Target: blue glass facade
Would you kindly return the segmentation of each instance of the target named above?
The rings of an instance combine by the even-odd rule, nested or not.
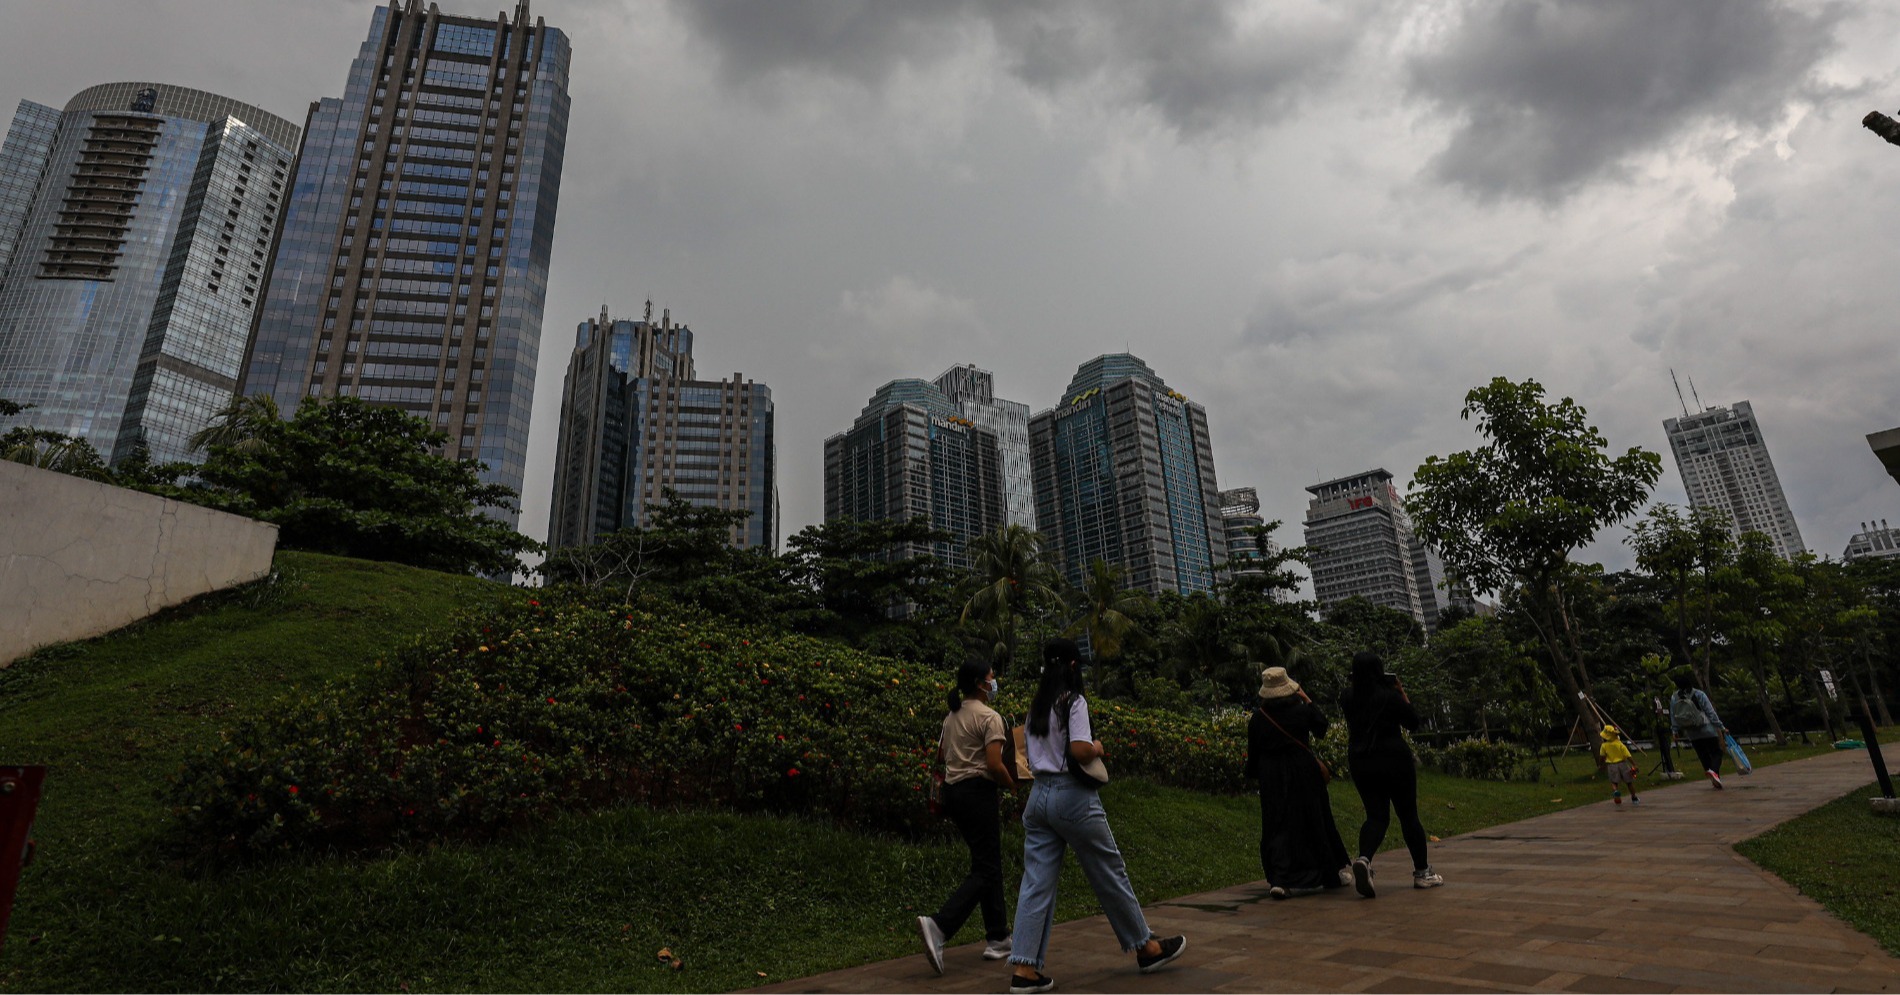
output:
[[[343,97],[318,102],[309,118],[281,241],[241,382],[244,393],[275,395],[288,409],[307,396],[348,395],[401,408],[450,434],[450,455],[478,457],[488,466],[485,479],[521,490],[569,109],[567,36],[516,7],[515,16],[484,20],[446,15],[416,0],[376,9],[367,38],[352,66]]]
[[[1002,454],[997,433],[971,420],[938,385],[918,379],[897,379],[878,389],[849,430],[825,440],[825,519],[889,520],[904,521],[919,517],[954,537],[949,541],[890,550],[893,559],[927,553],[954,567],[968,567],[967,543],[973,537],[1006,524]]]
[[[580,324],[564,385],[548,543],[554,549],[588,544],[615,530],[645,525],[648,506],[662,501],[668,488],[693,504],[750,513],[730,537],[734,546],[776,548],[778,526],[773,404],[769,388],[735,373],[729,380],[708,381],[695,379],[692,330],[663,315],[661,322],[612,320],[604,307],[599,319]]]
[[[1030,423],[1031,450],[1036,480],[1037,519],[1072,582],[1080,584],[1095,558],[1125,569],[1128,586],[1156,593],[1211,591],[1224,538],[1205,410],[1171,389],[1143,362],[1129,354],[1111,354],[1083,363],[1056,408],[1037,414]]]
[[[232,395],[298,135],[295,126],[249,105],[204,92],[156,84],[116,83],[83,90],[59,114],[49,142],[43,106],[22,105],[6,150],[7,184],[0,191],[0,236],[18,218],[0,289],[0,396],[35,407],[10,421],[85,438],[110,460],[122,458],[142,440],[163,460],[190,457],[188,441]]]

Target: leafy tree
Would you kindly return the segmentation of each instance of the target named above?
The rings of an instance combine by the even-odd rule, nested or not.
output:
[[[1562,582],[1570,553],[1590,542],[1601,528],[1622,521],[1639,509],[1661,472],[1660,457],[1639,447],[1613,458],[1601,433],[1585,421],[1586,410],[1567,397],[1550,404],[1535,379],[1517,383],[1501,377],[1466,394],[1460,417],[1473,421],[1487,444],[1477,449],[1428,459],[1418,468],[1406,506],[1419,538],[1440,550],[1450,574],[1480,595],[1516,586],[1563,688],[1585,726],[1595,732],[1601,725],[1580,694],[1591,685],[1578,632]]]
[[[1467,715],[1477,725],[1481,738],[1490,739],[1495,728],[1521,740],[1540,741],[1553,720],[1564,709],[1555,689],[1532,658],[1508,636],[1504,626],[1494,619],[1474,616],[1440,629],[1430,644],[1430,651],[1441,663],[1457,690]]]
[[[1676,628],[1678,650],[1683,661],[1693,666],[1700,683],[1707,688],[1712,682],[1710,656],[1714,606],[1709,576],[1732,559],[1734,548],[1728,516],[1718,509],[1692,506],[1685,517],[1674,505],[1659,503],[1651,507],[1646,517],[1632,526],[1626,543],[1634,550],[1639,567],[1667,583],[1672,601],[1671,620]],[[1690,600],[1700,589],[1700,612],[1694,613],[1695,639],[1702,651],[1699,663],[1692,649]]]
[[[5,398],[0,398],[0,417],[11,417],[19,415],[32,406],[12,401]]]
[[[372,406],[352,397],[307,400],[290,420],[255,419],[245,440],[212,444],[194,483],[178,490],[176,496],[279,525],[282,546],[459,572],[508,573],[519,569],[518,554],[541,546],[480,509],[514,510],[512,489],[478,480],[484,465],[473,459],[452,460],[437,455],[449,436],[396,409]]]
[[[1013,523],[974,537],[968,545],[972,566],[963,588],[960,624],[983,641],[983,650],[993,663],[1016,660],[1022,620],[1047,614],[1063,605],[1063,581],[1047,554],[1043,535]]]
[[[807,527],[787,540],[791,575],[815,591],[822,608],[836,616],[847,630],[877,628],[898,617],[940,608],[949,600],[950,572],[936,557],[928,555],[904,556],[906,549],[954,541],[954,534],[933,526],[922,515],[906,521],[839,519]]]
[[[1802,616],[1798,605],[1806,596],[1802,579],[1776,551],[1771,539],[1761,532],[1744,532],[1729,561],[1713,572],[1713,584],[1722,636],[1752,672],[1756,702],[1778,744],[1786,740],[1769,698],[1768,667],[1793,635],[1788,623]],[[1707,669],[1697,673],[1705,688],[1715,687]]]
[[[1145,592],[1123,587],[1124,571],[1099,558],[1092,561],[1077,599],[1080,613],[1062,633],[1066,638],[1086,633],[1097,667],[1106,670],[1122,656],[1124,645],[1130,641],[1139,642],[1146,638],[1136,620],[1148,612],[1152,604]]]

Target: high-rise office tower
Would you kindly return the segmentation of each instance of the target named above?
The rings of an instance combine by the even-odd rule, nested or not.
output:
[[[1171,390],[1147,364],[1130,354],[1109,354],[1082,364],[1055,408],[1034,415],[1030,430],[1037,499],[1037,520],[1072,583],[1081,583],[1091,562],[1099,558],[1126,571],[1124,579],[1129,587],[1154,593],[1210,591],[1217,578],[1216,567],[1225,557],[1225,536],[1204,407]]]
[[[995,398],[993,374],[972,365],[953,366],[933,381],[964,417],[977,426],[995,433],[1000,453],[1005,524],[1018,525],[1031,530],[1036,529],[1034,482],[1028,433],[1029,408],[1027,404]]]
[[[123,458],[142,441],[159,461],[191,458],[189,440],[233,395],[299,136],[295,125],[253,106],[203,91],[154,83],[128,82],[91,86],[58,110],[22,101],[0,151],[0,397],[34,407],[0,426],[27,424],[88,440],[108,460]]]
[[[915,543],[888,552],[894,558],[928,554],[957,569],[970,565],[966,545],[972,537],[1006,524],[1001,444],[997,433],[968,419],[939,386],[920,379],[898,379],[877,389],[850,429],[825,439],[825,521],[844,519],[906,521],[920,517],[955,537],[948,541],[930,544]]]
[[[243,379],[244,393],[275,395],[288,414],[304,397],[343,395],[400,408],[450,434],[449,456],[479,458],[490,468],[484,479],[521,490],[568,113],[569,39],[517,4],[514,17],[454,17],[418,0],[395,0],[374,12],[369,34],[350,70],[343,98],[326,98],[311,106],[294,187]]]
[[[1456,602],[1470,607],[1469,600],[1443,587],[1445,569],[1434,553],[1414,536],[1390,473],[1381,468],[1306,487],[1311,496],[1305,520],[1305,539],[1316,599],[1323,607],[1354,597],[1407,613],[1428,632],[1435,630],[1441,609]]]
[[[1849,561],[1859,559],[1882,558],[1900,556],[1900,530],[1891,529],[1885,520],[1881,519],[1876,523],[1861,523],[1861,531],[1852,536],[1842,558]]]
[[[1256,538],[1249,530],[1264,525],[1257,490],[1251,487],[1220,490],[1218,494],[1223,529],[1224,545],[1223,551],[1227,577],[1256,576],[1262,574],[1262,567],[1249,562],[1260,560],[1263,552]],[[1266,553],[1276,552],[1275,545],[1269,539]]]
[[[1743,400],[1730,407],[1715,405],[1681,418],[1665,419],[1664,427],[1691,505],[1717,509],[1727,514],[1735,534],[1751,531],[1763,532],[1773,540],[1777,553],[1786,559],[1805,549],[1749,401]]]
[[[751,513],[729,537],[735,546],[774,549],[778,540],[773,405],[769,388],[735,373],[727,380],[705,381],[695,379],[692,330],[672,322],[669,313],[653,324],[650,308],[641,321],[611,319],[608,310],[580,325],[564,384],[548,541],[551,549],[585,545],[616,529],[645,526],[648,506],[664,501],[667,488],[693,504]]]

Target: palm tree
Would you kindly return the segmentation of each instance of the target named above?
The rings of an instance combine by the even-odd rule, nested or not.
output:
[[[1084,633],[1098,664],[1104,665],[1120,657],[1126,644],[1146,639],[1135,618],[1145,613],[1152,603],[1145,592],[1125,588],[1122,582],[1124,571],[1100,558],[1092,560],[1077,601],[1082,613],[1071,622],[1061,635],[1071,638]]]
[[[72,438],[48,430],[26,429],[9,433],[0,459],[95,481],[111,481],[111,472],[95,449],[84,439]]]
[[[1061,604],[1062,579],[1046,558],[1042,534],[1013,523],[972,538],[968,545],[971,565],[960,623],[968,629],[980,633],[990,648],[991,660],[997,663],[1014,660],[1019,641],[1018,624],[1023,615]]]
[[[213,420],[204,428],[192,435],[189,441],[193,450],[198,451],[221,445],[247,449],[262,445],[258,438],[263,428],[282,421],[280,409],[271,394],[235,396],[213,416]]]

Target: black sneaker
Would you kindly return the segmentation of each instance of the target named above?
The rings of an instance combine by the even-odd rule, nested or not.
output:
[[[1015,993],[1039,993],[1051,991],[1055,986],[1055,980],[1038,972],[1033,978],[1025,978],[1012,974],[1010,992]]]
[[[1187,942],[1185,935],[1159,940],[1160,951],[1154,955],[1138,954],[1139,973],[1151,973],[1174,961],[1184,952]]]

